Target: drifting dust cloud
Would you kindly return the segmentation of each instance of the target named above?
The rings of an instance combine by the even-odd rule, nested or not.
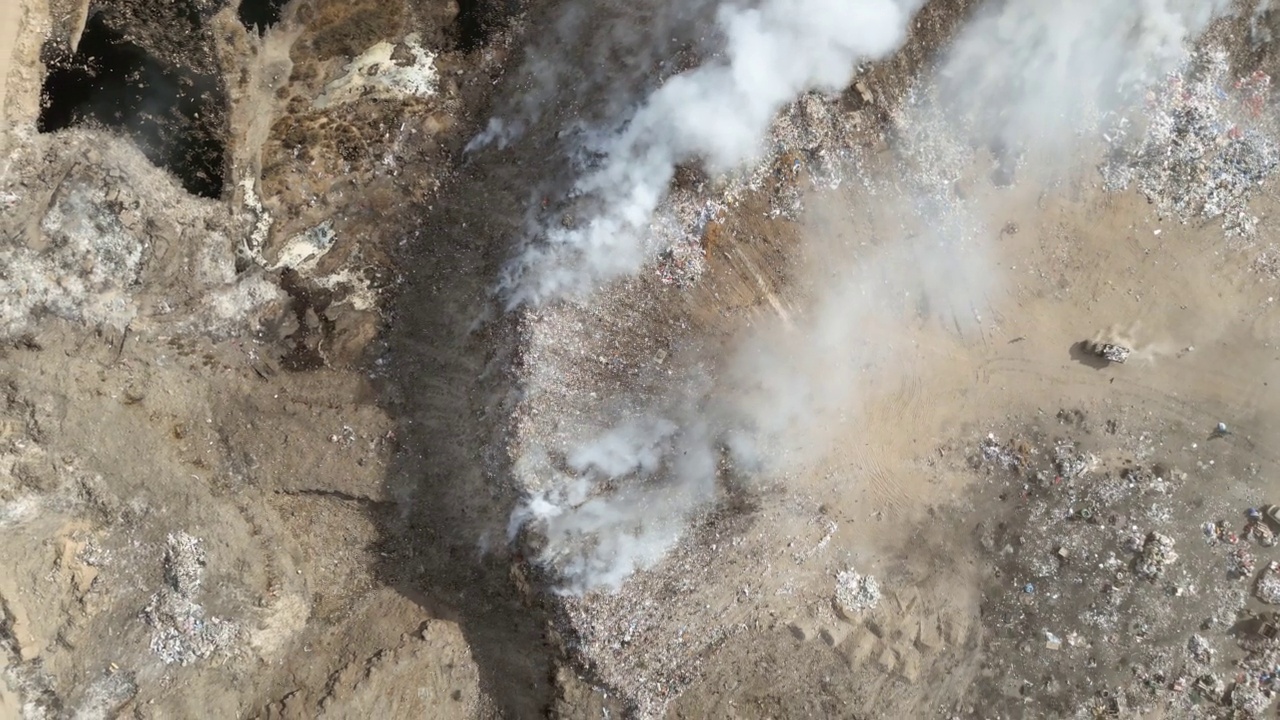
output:
[[[558,465],[547,458],[522,458],[522,470],[555,479],[510,518],[512,539],[526,527],[537,530],[539,560],[558,571],[569,594],[618,588],[630,574],[658,563],[695,518],[718,500],[721,475],[733,472],[778,476],[822,456],[839,424],[855,413],[863,369],[890,366],[904,357],[910,328],[930,319],[963,329],[979,319],[985,296],[1000,285],[997,267],[974,240],[991,236],[978,213],[954,194],[956,181],[973,173],[976,147],[987,146],[997,161],[1036,176],[1074,165],[1108,112],[1124,110],[1142,87],[1182,61],[1186,47],[1227,4],[1177,0],[1092,0],[1061,6],[1028,0],[1011,0],[985,8],[961,31],[935,70],[898,110],[894,177],[862,179],[881,202],[898,202],[903,222],[894,235],[870,242],[837,197],[827,196],[805,220],[808,265],[801,274],[796,311],[750,330],[715,370],[691,369],[672,396],[656,402],[637,400],[629,419],[586,439]],[[644,102],[624,130],[598,144],[604,160],[577,181],[577,192],[592,198],[595,212],[577,229],[548,229],[521,249],[500,286],[510,307],[580,295],[612,279],[636,272],[650,258],[645,233],[679,162],[695,158],[716,174],[755,160],[775,113],[804,90],[844,88],[861,58],[885,56],[901,43],[916,5],[879,0],[860,4],[823,0],[773,0],[756,9],[722,8],[717,19],[727,38],[725,57],[667,81]]]

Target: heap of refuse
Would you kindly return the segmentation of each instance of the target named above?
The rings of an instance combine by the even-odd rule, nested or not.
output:
[[[1255,593],[1258,599],[1266,603],[1280,605],[1280,562],[1271,561],[1256,582]]]
[[[164,559],[165,583],[161,590],[153,595],[142,614],[143,618],[153,629],[150,648],[167,664],[187,665],[197,660],[207,659],[215,654],[228,648],[239,634],[238,626],[226,620],[206,615],[203,607],[194,600],[202,588],[206,559],[200,540],[184,532],[168,535]]]
[[[860,574],[852,570],[841,571],[837,576],[837,582],[835,602],[837,609],[846,617],[852,618],[863,611],[873,609],[878,606],[881,598],[881,592],[877,582],[874,577]]]
[[[1153,531],[1147,535],[1135,568],[1138,575],[1150,579],[1156,579],[1162,575],[1166,567],[1176,561],[1178,556],[1174,549],[1174,542],[1173,538],[1158,532]]]
[[[1141,121],[1119,116],[1105,136],[1112,154],[1100,169],[1109,192],[1135,187],[1165,212],[1173,213],[1183,221],[1221,218],[1226,234],[1251,237],[1259,220],[1248,211],[1247,203],[1253,191],[1267,179],[1280,163],[1280,150],[1263,127],[1268,121],[1264,114],[1270,90],[1271,77],[1260,71],[1232,82],[1225,52],[1215,50],[1196,53],[1182,69],[1169,75],[1163,85],[1149,92]]]

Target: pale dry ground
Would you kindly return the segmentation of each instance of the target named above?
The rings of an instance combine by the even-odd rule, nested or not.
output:
[[[15,2],[6,4],[0,10],[0,108],[4,108],[7,86],[7,79],[11,69],[11,60],[18,32],[18,25],[22,7],[20,3]],[[0,113],[0,134],[8,130],[8,120]]]
[[[487,711],[470,645],[446,607],[425,607],[421,589],[399,584],[386,563],[388,543],[383,485],[396,449],[395,422],[379,404],[379,389],[357,361],[377,329],[377,317],[338,302],[298,314],[278,288],[253,302],[253,292],[280,280],[252,267],[236,271],[234,255],[258,218],[238,191],[219,200],[191,197],[170,174],[152,165],[128,139],[97,128],[37,134],[42,44],[60,40],[77,2],[0,2],[0,116],[0,250],[26,261],[1,268],[8,302],[42,293],[68,302],[4,317],[18,329],[0,339],[0,558],[0,717],[471,717]],[[284,98],[277,87],[290,79],[289,49],[298,25],[259,39],[243,30],[230,6],[215,16],[233,85],[229,183],[263,173],[258,158]],[[155,649],[143,610],[166,580],[164,548],[171,532],[198,537],[207,554],[206,581],[194,601],[240,628],[233,641],[208,657],[168,665]],[[329,315],[320,368],[294,374],[280,366],[292,343],[284,337],[319,313]],[[127,308],[126,323],[102,322],[80,313],[81,305],[112,296]],[[368,195],[339,192],[315,203],[335,216],[369,201]],[[67,260],[51,260],[62,242],[44,218],[61,216],[78,239]],[[136,267],[86,287],[80,275],[136,254]],[[134,27],[142,38],[166,28]],[[207,322],[229,309],[231,322]],[[381,223],[378,230],[399,236],[400,229]],[[394,191],[420,198],[414,188]]]
[[[979,500],[976,477],[963,462],[989,430],[1004,438],[1028,418],[1052,418],[1061,408],[1080,409],[1091,417],[1120,419],[1130,430],[1152,432],[1159,458],[1199,459],[1215,423],[1225,421],[1233,432],[1230,445],[1215,446],[1223,467],[1260,469],[1263,484],[1246,491],[1239,483],[1225,484],[1217,492],[1243,505],[1278,488],[1267,480],[1280,468],[1270,444],[1280,431],[1271,381],[1276,380],[1280,287],[1253,263],[1275,232],[1273,196],[1257,198],[1253,207],[1263,218],[1256,244],[1227,240],[1215,221],[1198,227],[1164,219],[1137,193],[1106,195],[1088,171],[1080,182],[1043,190],[1026,182],[1010,189],[980,189],[976,200],[990,229],[984,241],[998,266],[974,311],[981,321],[943,316],[891,328],[880,324],[867,337],[902,350],[866,368],[842,419],[833,417],[819,426],[837,428],[822,460],[787,476],[741,543],[728,550],[724,568],[695,601],[727,608],[723,623],[746,631],[709,656],[705,676],[671,707],[678,717],[823,717],[927,717],[961,702],[983,704],[965,693],[982,660],[978,607],[984,578],[969,531],[979,521],[999,518],[1001,508]],[[842,621],[831,606],[835,574],[848,566],[879,577],[887,599],[870,623]],[[1136,349],[1128,364],[1099,369],[1072,356],[1073,344],[1102,335]],[[848,232],[866,238],[897,221],[877,214],[877,205],[846,196],[836,203],[852,209]],[[831,242],[833,233],[811,233],[811,243]],[[764,601],[744,602],[743,584]]]
[[[402,541],[377,520],[413,513],[387,510],[387,457],[408,456],[400,485],[413,488],[427,469],[456,480],[441,457],[475,465],[474,446],[431,433],[436,426],[456,430],[461,399],[415,432],[412,420],[386,417],[363,373],[333,367],[310,374],[258,376],[259,360],[281,350],[274,335],[255,356],[245,343],[107,337],[53,323],[36,337],[44,349],[15,348],[3,377],[19,384],[5,428],[23,428],[33,405],[59,409],[58,430],[40,439],[52,454],[84,454],[84,470],[105,476],[109,491],[45,518],[49,526],[0,537],[6,555],[25,558],[20,567],[0,568],[0,596],[27,617],[24,652],[49,653],[48,667],[65,670],[56,689],[74,706],[114,662],[142,681],[129,710],[177,717],[211,697],[229,714],[309,718],[323,705],[335,716],[425,712],[462,717],[487,710],[481,694],[503,695],[510,715],[545,706],[549,691],[540,615],[510,600],[504,559],[474,571],[475,537],[464,533],[449,547],[427,513],[397,554],[385,549]],[[1259,249],[1228,244],[1215,222],[1199,228],[1157,222],[1152,206],[1135,195],[1103,196],[1087,170],[1082,185],[1046,191],[1028,180],[1008,192],[978,185],[988,251],[1000,268],[974,308],[981,319],[944,314],[899,325],[884,321],[867,326],[867,341],[895,347],[854,382],[845,418],[824,418],[815,437],[816,458],[755,495],[751,519],[720,538],[696,537],[717,556],[713,565],[695,565],[697,586],[667,611],[736,633],[703,655],[702,674],[669,711],[681,717],[850,716],[919,717],[962,696],[979,663],[979,570],[968,538],[957,529],[994,510],[970,499],[976,488],[962,461],[980,437],[1029,415],[1069,407],[1159,430],[1171,453],[1202,440],[1219,419],[1232,426],[1234,463],[1276,469],[1268,444],[1277,429],[1269,383],[1277,328],[1275,280],[1249,268]],[[161,582],[160,551],[165,533],[185,529],[209,538],[212,576],[228,579],[208,601],[213,611],[242,618],[261,645],[219,667],[166,668],[150,652],[138,610]],[[805,310],[776,277],[794,251],[795,229],[774,229],[769,247],[732,239],[713,251],[712,273],[681,302],[709,335],[731,334],[746,319]],[[256,175],[279,76],[288,74],[293,32],[269,36],[233,100],[235,176]],[[481,351],[458,362],[433,316],[417,325],[402,318],[405,342],[429,346],[403,360],[422,367],[410,379],[447,400],[480,375]],[[418,309],[456,292],[461,315],[493,276],[478,260],[450,258],[444,240],[423,250],[424,290],[403,306]],[[499,213],[466,201],[493,191],[515,205],[526,187],[482,168],[460,185],[458,210],[435,215],[427,227],[440,238],[460,240],[458,227]],[[835,572],[850,567],[877,575],[888,595],[871,628],[837,619],[830,605]],[[829,202],[850,212],[846,236],[898,239],[894,214],[855,192]],[[1109,331],[1131,340],[1139,353],[1124,367],[1096,370],[1071,358],[1071,344]],[[602,702],[560,667],[563,713],[583,717]],[[145,499],[143,520],[74,524],[84,507],[116,509]],[[118,549],[117,561],[94,576],[76,555],[86,538]],[[29,33],[21,105],[9,83],[9,111],[33,109],[35,37]],[[10,57],[3,42],[22,3],[0,2],[0,64]],[[814,231],[806,250],[820,263],[833,236]],[[1265,246],[1276,226],[1264,217],[1259,243]],[[366,197],[353,193],[334,205],[360,207]],[[280,221],[298,223],[302,210],[285,207]],[[34,600],[11,584],[40,585]],[[725,319],[713,310],[736,305],[744,310]],[[0,694],[0,718],[17,701]],[[160,274],[182,274],[176,264],[161,263]],[[1256,209],[1273,213],[1274,201],[1264,197]],[[102,640],[122,627],[129,638]],[[238,53],[258,42],[243,36]]]

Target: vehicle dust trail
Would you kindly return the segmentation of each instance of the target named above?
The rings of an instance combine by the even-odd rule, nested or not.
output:
[[[511,536],[530,525],[540,537],[538,558],[561,574],[566,593],[618,587],[632,572],[654,565],[678,539],[688,521],[717,499],[717,473],[724,467],[776,476],[812,458],[824,445],[811,439],[835,418],[856,414],[861,367],[889,368],[910,339],[903,331],[919,314],[921,297],[931,313],[961,326],[979,319],[984,298],[999,284],[997,266],[976,241],[989,234],[982,215],[957,195],[956,183],[974,174],[974,146],[986,146],[997,169],[1053,179],[1076,167],[1109,112],[1124,109],[1147,82],[1174,68],[1224,3],[1094,1],[1058,8],[1027,1],[1003,3],[976,16],[894,116],[896,161],[883,178],[860,178],[869,192],[888,199],[903,220],[876,243],[867,243],[839,206],[807,219],[808,244],[816,259],[799,280],[806,301],[788,322],[759,323],[738,341],[711,381],[705,368],[692,369],[671,384],[671,398],[641,402],[630,420],[581,440],[566,467],[539,466],[556,477],[512,516]],[[718,16],[727,38],[726,57],[669,80],[645,101],[621,134],[597,140],[600,164],[579,179],[576,188],[594,210],[575,227],[556,226],[524,245],[499,286],[510,307],[580,296],[610,279],[634,273],[651,258],[644,233],[680,162],[696,159],[715,174],[752,162],[775,112],[806,88],[838,89],[849,81],[858,59],[892,52],[914,7],[874,3],[858,12],[823,13],[819,0],[774,1],[757,10],[722,10]]]

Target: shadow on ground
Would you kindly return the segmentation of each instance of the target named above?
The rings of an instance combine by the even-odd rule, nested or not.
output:
[[[513,228],[503,223],[519,215],[515,194],[502,187],[519,169],[477,165],[467,168],[440,195],[432,212],[417,208],[429,221],[415,233],[403,259],[404,287],[392,311],[378,375],[380,402],[397,423],[395,450],[387,476],[387,495],[393,502],[381,510],[384,535],[378,577],[434,614],[460,624],[481,672],[482,688],[507,717],[539,717],[550,703],[555,653],[546,641],[547,613],[540,603],[527,601],[513,580],[510,557],[505,550],[505,526],[517,496],[506,476],[500,441],[514,396],[508,368],[514,333],[508,320],[476,326]]]
[[[434,614],[459,623],[479,667],[482,688],[507,718],[545,717],[554,699],[554,675],[561,651],[549,641],[548,629],[554,603],[542,588],[530,588],[520,576],[506,541],[506,525],[519,495],[509,478],[504,444],[517,393],[512,371],[517,340],[514,319],[497,312],[490,290],[534,212],[555,213],[575,176],[557,132],[574,121],[610,126],[613,114],[630,105],[655,79],[676,69],[663,61],[698,37],[697,25],[683,22],[687,13],[664,3],[600,2],[586,11],[593,17],[617,20],[636,30],[623,39],[593,31],[594,22],[560,23],[575,1],[534,9],[527,25],[558,29],[532,40],[533,52],[560,58],[554,73],[531,82],[511,66],[487,113],[468,118],[473,132],[480,130],[489,114],[501,117],[529,114],[531,89],[551,87],[526,134],[510,147],[487,149],[462,158],[451,178],[423,205],[395,213],[409,221],[403,232],[400,293],[390,307],[374,375],[381,406],[396,423],[396,449],[386,479],[387,502],[374,509],[383,530],[378,577]],[[635,52],[618,52],[618,44],[633,44]]]

